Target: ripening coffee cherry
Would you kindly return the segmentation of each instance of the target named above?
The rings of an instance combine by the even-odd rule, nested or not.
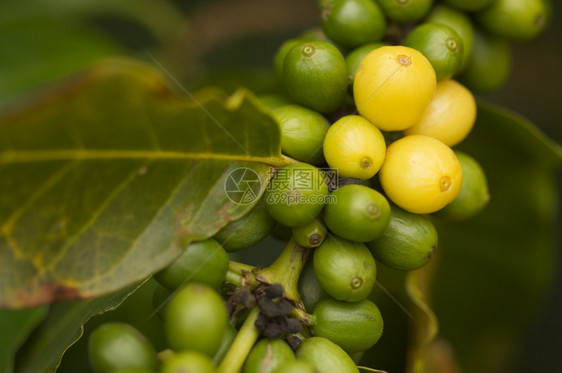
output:
[[[221,244],[227,252],[234,252],[246,249],[260,242],[268,236],[274,228],[276,222],[268,213],[266,204],[263,198],[247,213],[241,218],[229,223],[215,234],[213,238]]]
[[[307,361],[317,368],[320,373],[332,373],[336,372],[341,373],[359,373],[359,371],[355,364],[348,354],[340,347],[326,338],[320,337],[312,337],[304,340],[296,352],[297,359]]]
[[[467,14],[445,5],[436,5],[426,20],[426,22],[446,25],[455,31],[462,41],[464,49],[462,56],[461,63],[458,72],[463,71],[467,65],[472,51],[474,39],[474,27],[469,16]]]
[[[330,113],[342,104],[347,92],[347,70],[345,60],[340,51],[330,43],[321,41],[308,41],[296,45],[292,48],[284,59],[283,72],[283,82],[289,96],[297,103],[322,113]]]
[[[355,49],[349,53],[346,57],[346,62],[349,80],[352,85],[355,75],[356,71],[364,57],[372,51],[387,44],[381,42],[371,43],[363,45]]]
[[[429,61],[423,54],[412,48],[400,46],[386,46],[375,49],[364,58],[356,72],[353,89],[356,107],[360,114],[380,129],[386,131],[401,131],[413,125],[420,120],[426,108],[432,100],[436,85],[436,77],[435,72]]]
[[[537,36],[545,27],[548,19],[549,7],[546,0],[496,0],[488,7],[479,12],[476,17],[480,25],[486,30],[500,37],[504,37],[512,40],[523,41],[531,39]]]
[[[463,181],[459,195],[449,204],[437,213],[438,216],[452,220],[465,220],[479,213],[488,203],[490,198],[488,190],[488,186],[486,176],[482,168],[475,159],[464,153],[456,151],[456,154],[462,167],[463,173]]]
[[[472,130],[476,117],[476,102],[472,93],[465,87],[459,83],[453,80],[446,80],[438,83],[436,91],[433,99],[424,113],[421,120],[413,126],[404,131],[406,135],[425,135],[438,139],[446,145],[451,147],[456,145],[466,138]]]
[[[374,303],[367,299],[357,302],[349,303],[327,298],[317,305],[314,309],[315,322],[313,326],[314,335],[317,336],[327,338],[348,352],[358,352],[367,350],[375,344],[381,336],[383,331],[383,321],[382,316],[378,308]]]
[[[211,238],[204,241],[196,242],[191,243],[179,257],[171,264],[168,267],[154,275],[157,281],[166,287],[170,290],[174,290],[187,282],[194,282],[203,283],[213,287],[217,288],[221,285],[225,278],[229,263],[229,259],[223,247],[215,240]]]
[[[326,293],[338,300],[353,302],[359,301],[366,298],[370,293],[375,282],[376,274],[376,268],[375,261],[372,255],[364,244],[350,241],[334,236],[326,239],[322,245],[315,249],[313,261],[314,271],[319,282]]]
[[[91,365],[93,369],[96,373],[108,373],[118,369],[133,368],[156,369],[157,365],[156,353],[153,347],[150,343],[140,332],[130,325],[123,323],[106,323],[97,328],[89,337],[88,346],[88,354]]]
[[[328,188],[323,175],[316,167],[303,163],[295,163],[277,171],[270,183],[265,193],[264,197],[266,201],[268,211],[273,218],[279,222],[287,226],[292,227],[306,224],[312,221],[317,217],[324,206],[326,198],[328,194]]]
[[[284,340],[280,339],[269,339],[265,338],[258,342],[252,349],[244,365],[242,373],[272,373],[279,367],[285,363],[295,360],[295,356],[292,350]]]
[[[327,3],[322,9],[322,27],[326,35],[332,40],[341,45],[351,48],[364,44],[378,41],[384,36],[386,25],[386,20],[383,13],[377,3],[371,0],[335,0]]]
[[[373,177],[379,170],[384,160],[386,148],[384,138],[380,130],[363,117],[355,115],[349,115],[341,118],[332,125],[329,129],[324,140],[323,147],[324,156],[328,164],[332,168],[337,169],[339,177],[348,177],[357,178],[363,180]]]
[[[390,222],[382,236],[366,244],[368,246],[376,260],[393,269],[408,271],[418,269],[426,265],[433,256],[438,244],[438,239],[437,230],[429,219],[422,215],[407,212],[395,206],[392,206]]]
[[[425,23],[412,30],[405,40],[404,44],[421,52],[429,61],[435,70],[437,81],[440,81],[451,78],[460,68],[464,51],[464,47],[461,39],[457,33],[450,27],[442,24],[434,23]]]
[[[396,141],[388,147],[386,158],[379,175],[380,182],[388,198],[402,208],[412,213],[423,214],[431,213],[439,210],[454,200],[459,193],[462,183],[462,168],[452,149],[438,140],[431,137],[420,135],[411,135]]]
[[[433,4],[433,0],[377,0],[386,15],[389,19],[401,22],[410,22],[420,20],[427,14]]]
[[[192,350],[200,352],[210,357],[214,355],[221,345],[228,323],[228,316],[222,299],[216,291],[206,285],[191,283],[177,291],[167,306],[165,316],[165,331],[170,347],[177,351]]]
[[[215,373],[216,371],[209,357],[196,351],[185,351],[174,355],[162,365],[161,373],[185,373],[189,372],[198,373]]]
[[[307,224],[295,227],[293,227],[293,237],[298,245],[308,248],[313,248],[319,246],[323,242],[325,238],[327,233],[327,229],[322,223],[319,219],[317,219]]]
[[[326,205],[323,216],[326,224],[331,231],[342,238],[357,242],[365,242],[370,241],[381,235],[388,224],[390,217],[390,205],[384,196],[375,190],[362,185],[346,185],[331,193],[335,201]]]
[[[460,82],[467,86],[470,90],[484,93],[494,91],[500,88],[507,80],[511,71],[511,53],[509,44],[502,39],[481,33],[475,30],[473,50],[466,68],[463,73],[459,77]]]
[[[326,134],[331,124],[320,114],[314,111],[298,105],[290,105],[274,109],[272,113],[279,125],[281,132],[281,148],[283,153],[297,160],[310,164],[321,165],[324,161],[322,146]]]

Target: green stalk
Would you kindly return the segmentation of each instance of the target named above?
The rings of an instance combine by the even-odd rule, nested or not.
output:
[[[259,307],[254,307],[251,311],[235,338],[229,350],[222,361],[217,370],[217,373],[238,373],[242,367],[248,355],[259,335],[259,330],[254,326],[260,311]]]
[[[292,238],[281,254],[272,265],[267,268],[260,270],[256,277],[271,284],[278,283],[284,287],[285,296],[291,299],[297,303],[300,303],[300,296],[298,290],[298,280],[311,250],[298,245]]]
[[[246,264],[233,261],[229,261],[229,268],[227,272],[227,276],[226,281],[230,282],[237,286],[245,286],[249,285],[253,288],[259,284],[259,280],[256,275],[257,268]],[[229,281],[240,281],[240,283],[234,282]],[[239,277],[234,277],[237,275]]]
[[[226,276],[225,281],[238,287],[243,286],[244,281],[244,277],[238,273],[234,272],[229,269],[226,274]]]

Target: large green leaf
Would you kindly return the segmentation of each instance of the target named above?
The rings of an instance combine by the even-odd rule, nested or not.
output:
[[[51,306],[47,318],[31,335],[28,341],[18,353],[15,371],[19,373],[31,373],[54,372],[59,365],[63,354],[72,345],[84,334],[84,324],[94,316],[110,311],[118,307],[132,294],[138,289],[140,285],[135,285],[111,294],[88,300],[60,301]]]
[[[464,371],[469,372],[498,372],[505,368],[515,345],[530,322],[552,278],[555,254],[554,238],[558,193],[555,182],[555,171],[562,163],[561,147],[549,140],[526,120],[506,110],[481,103],[478,108],[478,118],[473,132],[460,148],[480,161],[488,177],[491,200],[485,211],[470,220],[458,223],[437,222],[440,238],[440,246],[430,294],[441,328],[440,335],[450,343]]]
[[[213,91],[200,96],[197,102],[174,94],[160,74],[142,64],[111,59],[73,77],[35,102],[0,116],[0,268],[0,307],[23,307],[49,302],[55,299],[93,297],[114,291],[141,280],[170,263],[191,240],[205,239],[230,221],[243,216],[253,205],[236,203],[225,192],[225,184],[231,171],[248,167],[260,180],[253,189],[258,196],[263,192],[273,165],[285,165],[280,153],[279,130],[274,120],[260,109],[248,93],[241,91],[227,99]]]
[[[0,373],[13,373],[14,357],[17,350],[24,342],[33,330],[43,319],[47,314],[48,306],[39,306],[39,307],[22,310],[0,310],[0,330],[2,334],[2,338],[0,338]]]

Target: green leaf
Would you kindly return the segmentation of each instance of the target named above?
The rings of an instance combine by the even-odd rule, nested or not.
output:
[[[257,180],[234,186],[261,196],[273,167],[287,165],[280,152],[280,135],[276,122],[258,106],[249,92],[241,91],[226,99],[212,91],[199,96],[198,102],[174,94],[161,75],[145,65],[123,60],[109,60],[73,77],[38,100],[0,117],[0,268],[0,307],[20,307],[40,304],[60,299],[93,297],[112,292],[143,279],[169,264],[191,240],[206,239],[232,220],[239,218],[252,207],[252,203],[240,204],[224,191],[231,172],[245,168]]]
[[[94,316],[110,311],[118,307],[142,285],[135,285],[114,293],[89,300],[61,301],[52,305],[45,320],[31,335],[28,341],[18,353],[16,367],[16,373],[55,372],[60,363],[62,356],[68,348],[81,338],[84,332],[84,324]]]
[[[13,372],[14,358],[16,352],[36,326],[40,323],[47,314],[48,309],[47,305],[23,310],[0,310],[0,329],[2,332],[2,338],[0,338],[0,360],[2,363],[0,366],[0,373],[9,373]]]
[[[504,109],[480,103],[478,109],[478,118],[473,132],[460,148],[477,159],[485,171],[488,178],[491,200],[484,212],[469,220],[459,223],[449,223],[437,221],[440,243],[430,296],[440,324],[440,336],[450,343],[463,370],[469,372],[497,372],[507,365],[518,339],[529,324],[552,278],[555,262],[554,238],[558,191],[555,182],[555,173],[562,163],[562,149],[543,135],[528,121]]]

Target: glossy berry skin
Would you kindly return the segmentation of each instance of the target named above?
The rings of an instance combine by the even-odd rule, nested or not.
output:
[[[427,14],[433,4],[433,0],[377,0],[386,15],[389,19],[401,22],[410,22],[420,20]]]
[[[293,237],[298,245],[308,248],[313,248],[319,246],[323,242],[325,238],[327,233],[327,229],[322,223],[319,219],[318,219],[306,224],[301,226],[293,227]]]
[[[300,275],[298,283],[298,292],[307,312],[311,313],[319,302],[328,296],[319,282],[314,272],[312,260],[309,260],[305,265]]]
[[[375,190],[365,186],[359,185],[346,185],[331,193],[335,201],[326,205],[323,216],[325,223],[332,232],[341,237],[352,241],[361,242],[365,242],[370,241],[381,235],[388,224],[390,217],[390,205],[384,196]]]
[[[228,270],[229,258],[222,246],[215,240],[211,238],[204,241],[196,242],[191,243],[175,261],[166,268],[155,275],[156,280],[170,290],[174,290],[180,286],[188,282],[193,282],[204,283],[210,286],[217,288],[222,284]]]
[[[380,42],[376,43],[371,43],[360,46],[349,53],[346,57],[346,62],[349,80],[352,85],[355,75],[355,73],[364,57],[372,51],[387,44]]]
[[[467,65],[471,55],[474,41],[474,27],[470,18],[468,15],[451,7],[444,5],[435,6],[426,20],[426,22],[446,25],[455,31],[462,41],[463,47],[464,48],[459,71],[464,70]]]
[[[287,362],[278,367],[273,373],[320,373],[311,363],[304,361],[300,360],[296,360],[291,362]]]
[[[314,272],[318,280],[325,292],[335,299],[344,301],[353,302],[359,301],[366,298],[370,293],[375,282],[376,274],[376,267],[374,258],[364,244],[349,241],[338,237],[333,236],[326,239],[322,245],[315,249],[313,262]]]
[[[273,218],[284,225],[291,227],[307,224],[316,218],[324,206],[326,198],[328,194],[328,188],[322,173],[314,166],[303,163],[294,163],[278,171],[271,181],[264,195],[268,211]]]
[[[433,99],[424,113],[421,120],[413,126],[403,131],[407,135],[414,135],[416,134],[429,136],[438,139],[446,145],[451,147],[456,145],[466,138],[472,130],[476,117],[476,102],[472,93],[465,87],[461,84],[453,80],[445,80],[437,84],[437,88]]]
[[[437,230],[429,219],[423,215],[413,214],[405,211],[395,206],[392,206],[390,223],[381,237],[367,244],[376,260],[391,268],[399,270],[408,271],[418,269],[426,265],[433,256],[438,244],[438,239]]]
[[[535,37],[543,30],[547,23],[549,10],[546,0],[496,0],[488,7],[482,10],[476,17],[480,25],[485,29],[498,36],[514,40],[523,41],[531,39]]]
[[[295,357],[293,351],[285,341],[281,339],[261,339],[252,349],[245,363],[242,373],[271,373],[286,362],[294,361]]]
[[[345,60],[340,51],[330,43],[321,41],[307,41],[299,44],[292,48],[284,59],[283,72],[283,82],[289,96],[297,103],[322,113],[329,113],[336,109],[343,101],[347,92],[347,70]]]
[[[157,366],[156,353],[149,341],[137,330],[128,324],[122,323],[106,323],[97,328],[90,336],[88,343],[88,353],[91,365],[93,369],[96,373],[108,373],[118,369],[133,368],[156,369]]]
[[[296,38],[294,39],[289,39],[284,42],[279,48],[276,53],[274,57],[274,67],[275,75],[279,82],[283,82],[283,70],[284,62],[285,58],[291,49],[297,45],[305,41],[305,38]]]
[[[326,35],[332,40],[341,45],[351,48],[364,44],[378,41],[384,36],[386,25],[386,21],[383,13],[375,1],[369,0],[334,0],[326,4],[322,9],[322,27]]]
[[[177,291],[165,310],[165,331],[170,347],[176,351],[191,350],[200,352],[210,357],[214,355],[221,345],[228,323],[227,313],[222,299],[216,291],[206,285],[191,283]]]
[[[435,70],[437,81],[440,81],[451,78],[460,68],[464,52],[464,47],[461,39],[457,33],[450,27],[442,24],[432,23],[425,23],[412,30],[406,39],[404,44],[421,52],[429,61]]]
[[[342,373],[359,373],[358,369],[353,361],[345,351],[340,347],[326,338],[320,337],[310,337],[312,338],[305,339],[297,350],[296,355],[298,360],[303,360],[308,362],[317,368],[320,373],[331,373],[335,372]]]
[[[317,336],[327,338],[348,352],[355,352],[364,351],[370,348],[378,341],[382,334],[383,330],[383,321],[382,316],[378,308],[374,303],[367,299],[357,302],[349,303],[327,298],[317,305],[314,310],[315,323],[313,327],[314,335]]]
[[[246,249],[260,242],[270,234],[275,225],[275,220],[269,215],[265,201],[262,198],[248,213],[238,220],[232,221],[215,234],[213,238],[221,244],[227,252],[234,252]]]
[[[193,351],[185,351],[177,354],[172,357],[164,363],[162,368],[161,373],[211,373],[215,373],[216,371],[210,359],[206,355]]]
[[[386,46],[375,49],[364,58],[356,72],[353,89],[356,107],[360,114],[380,129],[386,131],[401,131],[413,125],[420,120],[423,113],[433,97],[436,86],[436,77],[435,72],[429,61],[423,54],[412,48],[400,46]]]
[[[324,138],[331,124],[321,115],[314,111],[298,105],[290,105],[278,108],[272,111],[272,113],[279,125],[281,132],[281,148],[283,153],[302,162],[318,165],[324,163],[324,159],[322,151],[322,146]]]
[[[393,202],[407,211],[419,214],[425,214],[437,211],[454,200],[459,193],[462,183],[462,169],[459,162],[454,153],[450,148],[438,140],[431,137],[420,135],[411,135],[396,141],[388,147],[386,159],[380,172],[379,179],[387,197]]]
[[[363,117],[355,115],[351,115],[342,117],[331,126],[326,134],[323,145],[324,156],[328,164],[331,168],[337,169],[339,177],[348,177],[357,178],[363,180],[373,177],[379,170],[384,160],[386,148],[384,138],[380,130]]]
[[[459,81],[468,87],[470,90],[483,93],[495,91],[505,84],[511,72],[511,52],[509,44],[502,39],[475,31],[473,50],[466,68],[463,73],[459,77]]]
[[[468,219],[482,211],[488,203],[490,198],[486,176],[482,168],[476,160],[463,152],[455,151],[463,170],[463,183],[459,194],[454,201],[438,212],[438,216],[446,218],[450,220],[464,220]]]

